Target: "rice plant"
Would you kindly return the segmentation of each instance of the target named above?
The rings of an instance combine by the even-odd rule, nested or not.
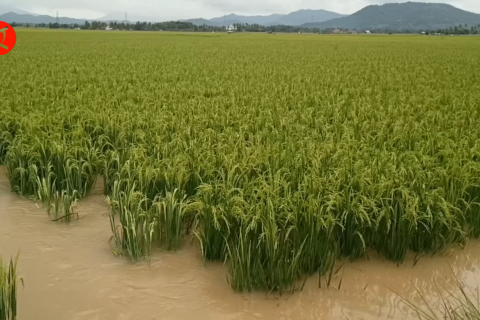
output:
[[[0,257],[0,320],[13,320],[17,319],[17,305],[18,307],[17,294],[18,283],[19,279],[23,285],[23,279],[18,276],[17,274],[18,254],[14,261],[12,258],[7,264]]]
[[[138,261],[149,256],[152,248],[152,242],[154,237],[155,223],[151,214],[146,205],[146,199],[136,188],[135,183],[126,182],[128,190],[126,192],[120,190],[120,183],[115,182],[113,194],[111,199],[107,197],[107,201],[110,207],[110,211],[109,218],[115,244],[115,252],[129,257],[134,261]]]
[[[155,213],[154,214],[156,232],[155,234],[160,244],[165,246],[167,250],[176,250],[180,247],[183,235],[184,235],[186,226],[188,205],[185,201],[186,196],[181,197],[178,193],[178,189],[176,189],[171,193],[168,192],[164,198],[155,199],[153,204]]]

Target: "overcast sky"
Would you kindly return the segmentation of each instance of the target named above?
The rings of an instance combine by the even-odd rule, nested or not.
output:
[[[160,20],[166,20],[196,18],[202,17],[209,18],[231,13],[250,15],[256,14],[263,15],[274,13],[287,13],[301,9],[323,9],[345,14],[350,14],[370,4],[382,4],[388,2],[407,2],[402,0],[279,0],[0,0],[0,4],[11,6],[38,14],[46,14],[54,16],[57,9],[60,16],[94,19],[116,12],[120,19],[126,10],[131,17],[150,17]],[[433,0],[429,1],[415,0],[423,2],[441,2],[451,4],[465,10],[480,13],[480,0]]]

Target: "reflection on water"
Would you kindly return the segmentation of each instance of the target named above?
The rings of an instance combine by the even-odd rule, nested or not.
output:
[[[328,289],[318,287],[318,278],[314,276],[307,280],[303,291],[292,295],[266,295],[262,293],[240,294],[233,292],[226,281],[226,268],[220,264],[203,264],[199,250],[193,245],[175,253],[159,252],[154,254],[150,267],[145,264],[132,265],[125,260],[112,255],[108,244],[111,234],[107,214],[107,206],[99,192],[80,203],[78,209],[81,220],[68,224],[50,222],[44,211],[31,202],[11,193],[4,169],[0,167],[0,254],[5,258],[20,252],[19,273],[24,276],[26,287],[19,292],[19,319],[60,320],[192,319],[411,319],[415,317],[398,296],[392,293],[393,288],[413,301],[420,302],[421,298],[416,289],[434,306],[439,304],[438,286],[455,291],[452,269],[467,286],[476,289],[480,274],[478,265],[480,254],[480,242],[472,242],[464,250],[452,249],[440,256],[422,258],[414,267],[413,259],[399,267],[386,261],[372,253],[370,260],[345,263],[332,281],[333,286]]]

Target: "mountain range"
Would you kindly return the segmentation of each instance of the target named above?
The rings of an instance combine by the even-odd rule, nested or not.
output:
[[[339,28],[365,30],[387,29],[394,30],[430,30],[456,26],[460,24],[475,25],[480,25],[480,14],[474,13],[459,9],[451,5],[438,3],[405,2],[407,3],[390,3],[382,5],[370,5],[348,16],[324,10],[301,10],[286,14],[274,14],[263,16],[247,16],[231,14],[225,16],[208,19],[201,18],[197,19],[181,20],[198,25],[222,26],[242,23],[266,25],[286,25],[325,29],[330,28]],[[27,13],[22,10],[0,5],[0,21],[8,22],[37,24],[44,23],[56,23],[56,17]],[[98,21],[124,21],[124,15],[120,13],[115,13],[93,20]],[[60,23],[65,24],[84,24],[86,19],[76,19],[65,17],[59,17]],[[128,16],[130,21],[153,21],[147,17],[135,16]]]
[[[2,15],[11,12],[18,14],[27,14],[31,15],[36,16],[36,14],[25,11],[21,9],[0,4],[0,15]]]
[[[201,25],[222,26],[242,23],[265,25],[285,25],[298,26],[310,22],[318,23],[346,16],[344,15],[329,11],[323,10],[300,10],[287,14],[275,14],[264,16],[246,16],[231,14],[221,17],[213,18],[208,20],[204,18],[184,20],[184,21],[192,23],[196,25]]]
[[[234,24],[242,24],[279,25],[281,24],[297,26],[309,22],[322,22],[332,19],[344,17],[344,15],[324,10],[300,10],[287,14],[274,14],[266,16],[246,16],[231,14],[225,16],[213,18],[208,20],[203,18],[183,20],[181,21],[190,22],[197,25],[224,26]],[[27,23],[38,24],[43,23],[47,24],[56,22],[56,18],[51,16],[29,14],[22,10],[15,9],[3,14],[0,10],[0,20],[11,23]],[[124,13],[113,13],[97,19],[89,20],[90,21],[103,21],[107,22],[114,21],[124,21]],[[59,17],[60,23],[65,24],[84,24],[86,19],[77,19],[65,17]],[[134,21],[142,21],[157,22],[159,21],[145,16],[134,16],[128,15],[129,22]]]
[[[12,12],[8,12],[0,16],[0,20],[9,23],[13,23],[13,22],[21,24],[39,24],[43,23],[47,24],[56,22],[56,18],[51,16],[45,15],[20,14]],[[65,17],[59,17],[60,23],[65,24],[84,24],[86,20],[84,19],[77,19]]]
[[[93,19],[91,20],[100,21],[111,21],[124,22],[125,20],[125,12],[113,12],[97,19]],[[165,20],[163,19],[157,19],[150,17],[142,15],[132,14],[128,14],[127,19],[131,22],[141,21],[141,22],[145,21],[150,22],[160,22]]]
[[[480,25],[480,14],[474,13],[459,9],[451,5],[440,3],[429,3],[408,2],[400,4],[394,3],[390,3],[382,5],[371,5],[364,8],[353,14],[348,16],[319,23],[308,23],[301,26],[307,27],[315,27],[323,29],[328,28],[340,28],[366,30],[384,29],[399,30],[423,30],[427,29],[431,30],[447,28],[461,24],[474,25]]]

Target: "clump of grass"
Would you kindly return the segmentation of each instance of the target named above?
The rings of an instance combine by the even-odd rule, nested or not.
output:
[[[4,263],[0,256],[0,320],[15,320],[17,316],[17,281],[20,279],[23,285],[23,278],[19,278],[17,274],[18,254],[14,261],[12,258],[8,263]]]

